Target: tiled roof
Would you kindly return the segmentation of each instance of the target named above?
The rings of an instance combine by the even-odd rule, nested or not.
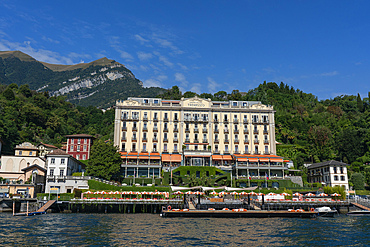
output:
[[[75,134],[73,135],[66,135],[67,139],[69,137],[76,137],[91,138],[95,138],[93,136],[86,134]]]
[[[313,169],[315,168],[322,167],[330,165],[337,165],[348,166],[348,164],[341,162],[333,160],[329,160],[331,161],[327,161],[319,163],[315,163],[309,166],[308,165],[308,169]]]
[[[50,144],[46,144],[41,142],[39,145],[44,145],[46,147],[54,149],[59,149],[57,147]]]
[[[70,155],[68,154],[62,150],[60,149],[54,149],[56,150],[52,150],[48,155]]]

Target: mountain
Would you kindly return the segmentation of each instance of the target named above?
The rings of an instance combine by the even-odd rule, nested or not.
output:
[[[82,63],[74,65],[64,65],[52,64],[41,62],[22,52],[18,51],[0,51],[0,84],[8,84],[15,83],[19,85],[28,84],[31,89],[39,92],[48,91],[50,96],[65,96],[69,102],[83,106],[88,106],[90,105],[102,108],[113,106],[117,99],[125,99],[130,96],[143,97],[154,97],[165,90],[158,88],[144,88],[142,82],[136,78],[132,72],[123,65],[113,60],[106,58],[102,58],[89,63]]]

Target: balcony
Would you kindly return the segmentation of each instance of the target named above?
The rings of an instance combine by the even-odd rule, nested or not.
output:
[[[143,127],[143,132],[147,132],[148,130],[148,128],[147,127]]]
[[[228,129],[224,129],[224,133],[229,133],[229,130]]]
[[[224,119],[223,123],[224,121],[224,123],[228,123],[228,119]]]
[[[259,144],[259,140],[256,140],[255,138],[254,143],[255,144]]]
[[[199,143],[199,139],[194,139],[194,143]]]
[[[269,144],[269,140],[264,140],[264,144]]]
[[[154,122],[158,122],[158,118],[156,117],[154,118],[153,119]]]
[[[234,119],[233,122],[235,124],[239,123],[238,119]]]
[[[269,155],[271,153],[269,151],[265,151],[264,153],[265,155]]]
[[[190,129],[188,128],[186,128],[185,131],[185,133],[190,133]]]
[[[203,143],[208,143],[208,140],[207,139],[203,139]]]
[[[127,127],[125,125],[123,128],[122,126],[122,131],[127,131]]]
[[[127,116],[121,116],[121,120],[129,120],[129,117]]]
[[[243,122],[244,124],[248,124],[248,120],[246,119],[244,119]]]
[[[234,139],[234,143],[237,144],[239,143],[239,140],[238,139]]]
[[[144,116],[143,119],[143,121],[148,121],[148,117],[146,116]]]
[[[164,122],[168,122],[169,120],[166,116],[163,120]]]
[[[133,131],[137,131],[137,127],[133,127],[132,130]]]
[[[153,132],[158,132],[158,128],[157,127],[153,127]]]
[[[259,133],[258,130],[254,130],[253,132],[254,134],[258,134]]]
[[[147,142],[147,138],[144,137],[142,140],[142,142]]]
[[[225,139],[224,142],[226,144],[230,143],[229,142],[229,139]]]
[[[179,121],[178,118],[176,118],[172,121],[177,122]]]
[[[201,121],[206,122],[208,122],[208,118],[202,118]]]
[[[203,128],[202,131],[204,133],[208,133],[208,132],[207,128]]]
[[[178,143],[176,142],[178,142],[178,138],[174,138],[173,141],[174,142]]]
[[[169,131],[168,128],[164,128],[163,130],[164,132],[168,132]]]
[[[158,142],[158,138],[154,137],[156,138],[153,138],[153,142]]]
[[[219,122],[217,118],[215,120],[214,118],[214,123],[218,123]]]
[[[178,132],[179,131],[178,128],[174,128],[173,131],[174,132]]]
[[[132,137],[132,142],[137,142],[137,138],[136,137]]]
[[[265,120],[261,123],[265,124],[269,124],[269,121],[267,120]]]
[[[197,128],[195,128],[194,131],[194,133],[199,133],[199,129]]]
[[[168,143],[166,142],[168,142],[168,138],[164,138],[163,141],[164,142]]]
[[[122,142],[126,142],[127,141],[126,137],[122,137],[121,140]]]
[[[186,138],[185,141],[185,143],[190,143],[190,139],[188,138]]]
[[[147,153],[147,150],[146,149],[142,149],[141,152],[143,153]]]
[[[263,131],[264,134],[268,134],[268,131],[266,130]]]
[[[219,129],[214,129],[214,133],[219,133]]]
[[[248,129],[244,129],[244,134],[249,134],[249,130]]]
[[[249,140],[245,139],[247,140],[244,140],[244,144],[249,144]]]
[[[216,149],[214,150],[213,151],[214,154],[219,154],[221,152],[217,149]]]
[[[239,133],[239,130],[238,129],[234,129],[234,133],[237,134]]]
[[[132,120],[137,121],[139,120],[139,117],[138,116],[134,116],[133,115]]]
[[[215,143],[219,143],[219,139],[215,139],[214,142]]]

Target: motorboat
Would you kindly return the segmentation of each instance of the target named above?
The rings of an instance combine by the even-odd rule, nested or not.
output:
[[[323,217],[333,217],[338,214],[338,211],[336,209],[332,209],[329,207],[325,206],[324,207],[320,207],[313,209],[315,210],[312,210],[318,214],[318,216]]]
[[[351,211],[346,214],[348,215],[370,215],[370,211],[366,210],[354,210],[356,211]]]

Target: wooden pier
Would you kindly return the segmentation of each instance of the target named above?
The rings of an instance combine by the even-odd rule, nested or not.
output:
[[[27,211],[22,213],[15,213],[15,205],[13,202],[13,216],[31,216],[35,215],[46,214],[46,211],[57,201],[55,200],[50,200],[44,205],[36,211],[32,212],[29,212],[28,207],[29,209],[28,201],[27,204]]]

